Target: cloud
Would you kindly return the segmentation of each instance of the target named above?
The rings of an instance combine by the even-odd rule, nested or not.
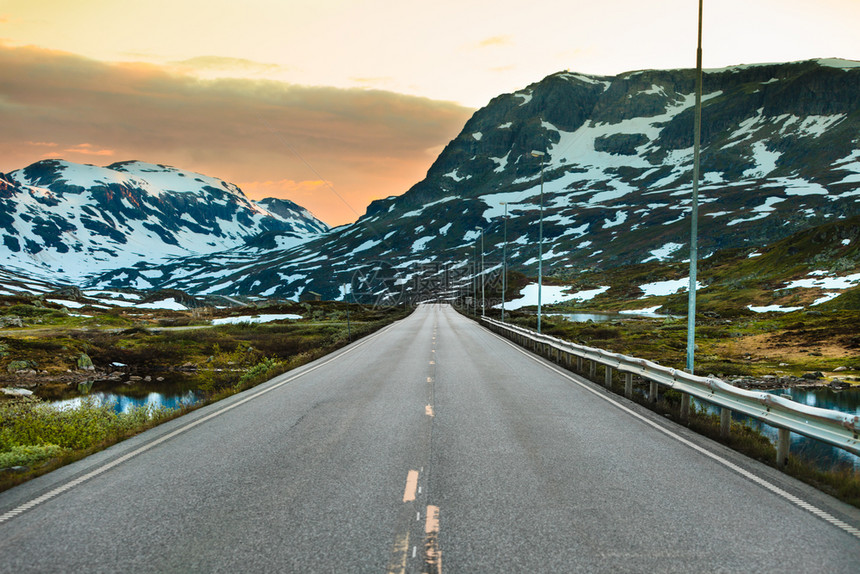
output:
[[[484,48],[502,46],[508,46],[514,44],[513,38],[509,35],[500,35],[487,38],[479,42],[477,45],[480,48]]]
[[[102,149],[96,149],[92,144],[86,143],[82,143],[64,150],[65,154],[77,154],[93,156],[112,156],[116,153],[114,150]]]
[[[0,172],[21,168],[43,157],[45,150],[26,142],[55,142],[59,150],[84,156],[110,155],[117,160],[133,159],[173,165],[235,182],[326,181],[332,185],[308,191],[305,187],[281,188],[285,198],[304,189],[304,201],[296,201],[332,225],[353,221],[373,199],[400,194],[423,178],[433,159],[426,152],[455,138],[473,110],[455,104],[378,90],[299,86],[270,81],[231,78],[207,80],[151,64],[107,64],[69,54],[28,47],[0,46],[0,69],[5,70],[0,90]]]
[[[202,56],[170,63],[180,72],[192,72],[237,73],[245,75],[250,74],[272,74],[285,71],[286,67],[276,64],[266,63],[240,58],[213,56]]]
[[[391,84],[396,83],[394,77],[380,76],[378,77],[350,77],[350,81],[361,86],[368,87],[391,85]]]

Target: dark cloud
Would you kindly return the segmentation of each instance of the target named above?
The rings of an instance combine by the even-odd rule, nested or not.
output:
[[[371,199],[402,193],[424,176],[439,147],[455,137],[473,111],[459,105],[382,91],[300,86],[271,81],[236,79],[202,80],[147,64],[107,64],[68,54],[28,47],[14,48],[0,45],[0,65],[4,78],[0,86],[0,172],[19,168],[45,157],[46,147],[33,142],[51,142],[70,161],[93,162],[95,154],[105,156],[105,162],[132,159],[171,164],[235,182],[296,182],[326,180],[361,214]],[[353,220],[356,216],[325,186],[313,196],[304,196],[304,205],[333,224]],[[263,186],[245,191],[253,197],[273,188]]]

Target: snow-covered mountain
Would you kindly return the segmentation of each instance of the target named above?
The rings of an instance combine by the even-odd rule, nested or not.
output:
[[[142,263],[157,264],[166,258],[216,252],[242,245],[266,235],[268,242],[285,247],[295,246],[328,229],[326,225],[295,204],[282,205],[276,200],[250,201],[237,186],[215,178],[166,166],[133,161],[117,163],[104,167],[77,164],[61,160],[44,160],[0,177],[0,254],[6,267],[59,282],[77,282],[94,273]],[[267,210],[266,205],[274,206],[274,211]]]
[[[486,270],[500,267],[506,226],[509,266],[536,275],[541,186],[543,180],[544,274],[570,278],[585,269],[602,269],[650,261],[681,261],[688,257],[693,148],[694,70],[650,70],[605,77],[560,72],[515,93],[499,96],[473,115],[457,138],[450,142],[422,180],[403,195],[374,202],[359,221],[297,246],[280,250],[269,245],[241,247],[212,256],[177,259],[166,265],[119,270],[100,277],[93,285],[116,286],[144,275],[156,285],[208,293],[247,293],[295,298],[307,291],[338,298],[351,288],[376,297],[385,289],[422,291],[422,284],[469,276],[483,228]],[[740,66],[704,73],[699,234],[700,256],[707,257],[718,249],[767,245],[801,230],[860,213],[860,63],[842,60],[816,60],[796,63]]]

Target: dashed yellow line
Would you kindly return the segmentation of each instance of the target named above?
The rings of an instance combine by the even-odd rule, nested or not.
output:
[[[406,485],[403,498],[403,502],[407,502],[414,501],[416,495],[418,479],[419,474],[417,470],[409,470],[407,477]]]

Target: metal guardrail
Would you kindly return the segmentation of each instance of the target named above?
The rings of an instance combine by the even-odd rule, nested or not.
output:
[[[627,395],[632,394],[632,375],[637,375],[654,383],[673,389],[720,407],[727,435],[728,423],[731,411],[740,413],[780,429],[777,450],[777,463],[783,467],[788,457],[789,431],[822,441],[860,456],[860,416],[796,403],[788,398],[757,391],[741,389],[715,377],[702,377],[679,370],[665,367],[653,362],[565,341],[518,326],[483,317],[482,322],[492,330],[505,335],[520,344],[538,349],[540,345],[548,356],[554,350],[558,359],[565,353],[569,365],[571,356],[606,367],[607,387],[611,381],[611,368],[627,374]]]

